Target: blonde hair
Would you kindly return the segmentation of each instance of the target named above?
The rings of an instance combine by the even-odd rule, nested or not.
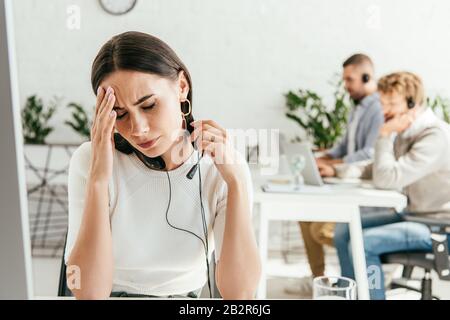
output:
[[[416,105],[422,105],[424,102],[425,96],[423,84],[421,79],[416,75],[410,72],[397,72],[382,77],[378,82],[378,90],[382,93],[390,94],[391,93],[397,93],[405,97],[406,100],[412,99]]]

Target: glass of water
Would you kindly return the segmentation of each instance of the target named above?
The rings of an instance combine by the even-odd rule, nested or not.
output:
[[[306,164],[306,160],[304,156],[299,154],[297,154],[292,157],[291,164],[291,170],[294,176],[294,183],[297,189],[299,189],[301,185],[305,184],[304,183],[304,180],[302,175],[302,171],[304,170]]]
[[[353,280],[345,277],[331,276],[323,276],[314,278],[313,283],[313,300],[356,300],[356,282]]]

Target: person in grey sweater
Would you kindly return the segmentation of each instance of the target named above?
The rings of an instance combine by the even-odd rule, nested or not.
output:
[[[424,90],[420,77],[408,72],[398,72],[386,76],[380,79],[378,85],[385,118],[385,123],[380,129],[375,146],[375,156],[372,164],[335,165],[336,172],[339,177],[355,177],[372,178],[375,186],[382,189],[392,189],[402,191],[408,198],[408,205],[404,212],[398,213],[391,211],[361,214],[367,267],[371,299],[385,299],[384,276],[381,266],[380,255],[391,252],[414,250],[433,250],[428,227],[422,224],[404,221],[403,217],[406,213],[421,214],[445,214],[450,212],[450,126],[436,117],[431,109],[424,106]],[[343,276],[354,277],[349,246],[348,225],[339,223],[336,227],[334,241],[337,249]]]
[[[322,176],[334,175],[333,164],[342,163],[349,163],[373,158],[375,142],[380,128],[384,121],[383,114],[377,89],[377,84],[374,74],[374,66],[372,60],[366,55],[357,53],[344,60],[342,78],[344,82],[345,88],[355,105],[350,114],[345,135],[341,141],[323,156],[317,159],[318,166]],[[329,222],[299,222],[301,233],[305,246],[306,253],[312,274],[301,278],[300,283],[296,281],[284,289],[288,293],[308,297],[312,296],[312,278],[324,275],[325,271],[325,253],[323,247],[325,245],[333,246],[334,231],[335,223]]]

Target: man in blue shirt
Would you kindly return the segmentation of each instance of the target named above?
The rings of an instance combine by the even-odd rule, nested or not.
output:
[[[346,90],[354,102],[355,107],[350,114],[345,135],[341,141],[333,148],[326,152],[324,156],[317,158],[318,167],[322,176],[335,176],[334,164],[354,162],[373,159],[374,151],[374,146],[380,128],[384,121],[383,113],[377,89],[377,83],[374,77],[374,67],[370,58],[363,54],[354,54],[343,63],[343,79]],[[320,222],[300,222],[301,233],[305,244],[305,248],[312,275],[301,278],[300,283],[296,282],[286,287],[285,292],[299,295],[303,297],[310,297],[312,293],[312,278],[324,275],[325,267],[325,258],[323,245],[333,245],[333,241],[335,224]]]
[[[374,154],[374,144],[378,135],[379,129],[384,122],[383,114],[377,89],[377,85],[374,75],[374,67],[372,61],[368,56],[361,54],[355,54],[346,60],[343,65],[343,77],[345,88],[356,105],[351,112],[344,137],[336,146],[327,152],[324,156],[317,159],[320,171],[322,176],[334,176],[335,172],[332,165],[344,162],[349,163],[372,159]]]

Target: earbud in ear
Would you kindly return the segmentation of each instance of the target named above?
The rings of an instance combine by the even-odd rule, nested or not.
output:
[[[365,73],[362,75],[362,79],[363,83],[368,83],[370,80],[370,75],[366,73]]]
[[[407,100],[407,105],[408,109],[410,109],[414,108],[415,104],[415,102],[413,98],[412,97],[408,97]]]

